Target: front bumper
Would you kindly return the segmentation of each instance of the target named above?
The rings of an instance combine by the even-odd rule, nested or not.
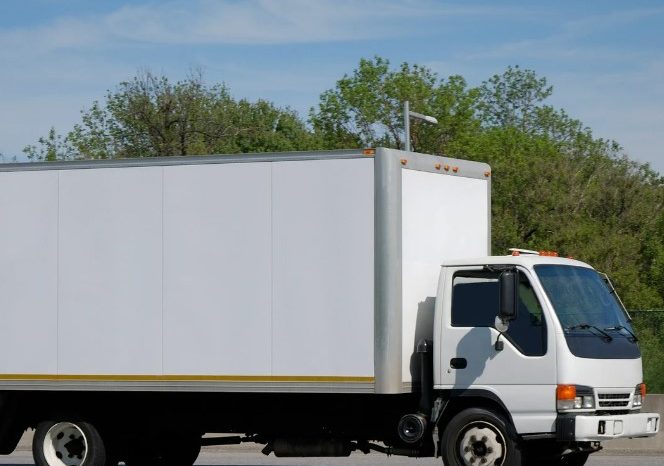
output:
[[[593,416],[589,415],[561,416],[557,419],[557,436],[559,440],[568,441],[603,441],[620,438],[651,437],[657,434],[659,430],[660,418],[659,413],[635,413],[633,414]]]

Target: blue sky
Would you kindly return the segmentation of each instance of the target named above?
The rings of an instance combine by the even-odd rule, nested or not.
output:
[[[404,61],[426,65],[443,77],[461,73],[473,86],[512,65],[533,69],[555,87],[549,103],[564,109],[593,129],[596,136],[618,140],[633,159],[649,163],[664,174],[664,152],[661,141],[664,136],[664,1],[583,1],[529,2],[524,1],[348,0],[214,0],[164,1],[0,0],[0,151],[6,158],[20,154],[22,148],[47,132],[51,125],[64,134],[79,120],[79,112],[121,82],[146,69],[178,80],[199,67],[208,83],[225,82],[236,98],[266,98],[281,106],[288,105],[305,116],[324,90],[334,87],[336,80],[354,69],[361,58],[381,55],[396,65]]]

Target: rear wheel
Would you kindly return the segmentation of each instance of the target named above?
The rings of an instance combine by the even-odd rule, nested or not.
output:
[[[36,466],[106,466],[106,453],[104,443],[96,428],[87,422],[77,421],[44,421],[37,426],[33,440],[33,455]]]
[[[522,465],[521,454],[514,429],[504,417],[492,411],[481,408],[471,408],[460,412],[451,420],[445,428],[441,440],[443,460],[446,466],[518,466]]]

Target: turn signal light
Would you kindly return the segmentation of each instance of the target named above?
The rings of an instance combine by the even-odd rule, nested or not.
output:
[[[559,411],[570,410],[575,408],[576,393],[576,389],[575,385],[558,385],[556,391],[557,404],[557,408]]]
[[[576,385],[558,385],[557,387],[556,394],[557,400],[574,400],[576,396]]]

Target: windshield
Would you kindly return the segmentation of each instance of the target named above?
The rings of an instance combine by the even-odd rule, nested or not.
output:
[[[600,358],[634,358],[640,356],[635,336],[627,315],[623,309],[613,289],[595,270],[584,267],[561,265],[536,265],[535,270],[562,326],[571,351],[579,357]]]

